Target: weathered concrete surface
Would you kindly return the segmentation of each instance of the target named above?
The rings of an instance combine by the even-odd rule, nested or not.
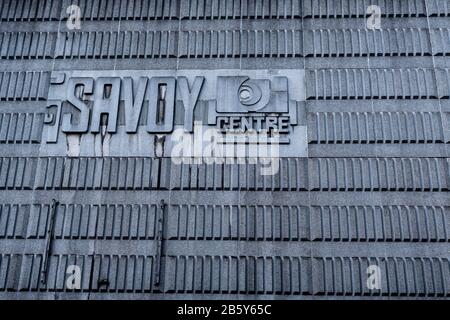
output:
[[[450,290],[449,114],[450,110],[450,2],[446,0],[341,0],[221,0],[127,0],[115,1],[85,0],[0,0],[0,298],[81,299],[264,298],[268,299],[419,298],[449,298]],[[247,160],[243,163],[175,163],[173,156],[175,131],[192,132],[200,120],[203,130],[219,127],[220,132],[251,127],[256,133],[269,125],[282,132],[275,175],[262,175],[265,165]],[[371,14],[366,11],[370,3],[381,8],[380,30],[367,29]],[[80,7],[80,27],[67,24],[67,8],[72,4]],[[80,268],[80,289],[66,287],[72,265]],[[379,269],[379,290],[373,280]]]

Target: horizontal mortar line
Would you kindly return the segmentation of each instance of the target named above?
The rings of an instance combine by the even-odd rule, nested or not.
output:
[[[18,203],[22,204],[43,203],[50,203],[54,198],[64,204],[145,204],[158,203],[163,199],[168,204],[233,205],[317,205],[409,205],[450,206],[449,192],[392,192],[388,191],[372,192],[359,192],[341,191],[337,192],[311,191],[229,191],[218,190],[214,191],[176,190],[79,190],[0,190],[0,203]]]
[[[243,294],[233,293],[175,293],[156,292],[152,293],[142,292],[91,292],[86,289],[81,292],[73,292],[65,291],[62,293],[53,291],[47,292],[0,292],[0,299],[9,300],[25,299],[29,300],[42,299],[55,299],[63,294],[66,299],[87,300],[87,299],[98,300],[108,299],[111,300],[121,299],[138,300],[192,300],[193,298],[207,300],[237,300],[241,299],[250,300],[335,300],[373,300],[375,295],[377,300],[411,300],[411,296],[380,296],[379,294],[369,295],[335,295],[330,292],[327,296],[319,295],[314,295],[304,291],[301,295],[297,294],[285,295],[287,294],[251,294],[247,293]],[[449,298],[441,297],[434,297],[432,294],[431,297],[420,296],[420,300],[446,300]]]
[[[339,144],[335,145],[329,144],[309,144],[308,157],[301,157],[295,158],[288,156],[279,156],[278,159],[355,159],[363,158],[370,159],[432,159],[446,159],[450,157],[450,144],[444,144],[432,146],[409,145],[401,144],[393,146],[387,145],[371,145]],[[40,144],[27,142],[21,143],[2,143],[0,145],[0,150],[9,158],[25,158],[29,159],[50,158],[70,158],[66,155],[36,156],[40,148]],[[123,155],[97,156],[84,156],[74,158],[76,159],[91,159],[114,158],[147,159],[155,159],[154,157],[146,156]],[[149,135],[149,147],[151,142]],[[420,151],[423,155],[418,154]],[[351,154],[348,154],[351,149]]]
[[[340,243],[318,242],[266,242],[262,243],[258,242],[240,241],[214,241],[170,240],[165,242],[166,250],[164,254],[168,256],[191,255],[222,255],[226,256],[235,254],[239,256],[293,256],[316,257],[433,257],[450,258],[450,251],[447,243],[378,243]]]
[[[175,16],[170,18],[166,17],[162,19],[159,17],[145,16],[147,19],[127,17],[123,17],[120,19],[116,17],[113,19],[109,16],[102,18],[81,17],[80,22],[88,25],[99,24],[106,27],[117,24],[119,21],[128,26],[138,25],[136,26],[156,24],[156,25],[177,23],[181,22],[184,25],[195,25],[204,22],[210,24],[216,24],[220,26],[229,24],[234,25],[238,24],[242,20],[243,23],[271,24],[275,21],[279,24],[299,24],[301,27],[301,21],[308,24],[303,27],[311,27],[308,23],[314,23],[320,26],[326,22],[332,25],[340,28],[344,25],[355,28],[355,21],[366,20],[369,15],[364,12],[360,12],[359,16],[345,16],[340,15],[334,18],[335,13],[330,13],[328,17],[312,17],[311,13],[304,15],[301,13],[292,18],[293,13],[287,14],[287,18],[283,13],[276,17],[276,13],[269,17],[262,18],[259,12],[258,17],[250,13],[250,16],[243,14],[235,14],[235,18],[209,18],[205,18],[201,16],[194,16],[190,17],[189,11],[180,16]],[[428,18],[433,21],[445,19],[445,16],[437,17],[434,12],[423,16],[418,16],[415,14],[400,16],[400,13],[393,17],[387,17],[383,12],[382,16],[385,20],[383,25],[389,27],[406,28],[410,27],[415,29],[418,25],[417,22],[420,21],[424,23],[424,28],[428,27],[427,22]],[[39,25],[44,27],[51,26],[57,26],[60,22],[65,24],[67,17],[65,16],[61,19],[47,20],[37,19],[33,20],[29,19],[14,21],[4,18],[1,19],[3,25],[9,29],[13,25],[18,24],[24,27],[24,31],[28,31],[31,26]],[[364,29],[362,23],[360,29]],[[64,30],[68,28],[64,24]],[[388,14],[393,14],[393,12],[388,12]],[[56,30],[48,28],[48,30]]]
[[[330,156],[320,156],[298,157],[287,156],[273,157],[243,157],[240,159],[275,158],[279,158],[298,159],[302,160],[315,159],[333,159],[337,158],[358,159],[362,158],[373,159],[378,159],[407,158],[415,159],[419,158],[426,159],[443,159],[450,158],[450,156],[433,157],[428,155],[410,155],[406,157],[392,156],[354,156],[352,153],[351,155],[339,156],[340,157]],[[110,159],[115,158],[148,159],[160,160],[169,159],[169,160],[173,158],[169,157],[140,156],[130,155],[121,155],[117,156],[113,155],[105,156],[89,156],[91,155],[73,157],[65,155],[42,155],[37,154],[29,156],[23,158],[32,159],[64,158],[67,159],[87,159],[94,158],[101,159],[106,158]],[[17,157],[11,156],[8,154],[1,157],[2,158],[20,158],[22,157]],[[349,145],[340,144],[336,144],[344,148]],[[195,157],[183,157],[189,159]],[[235,165],[240,163],[230,163]],[[0,144],[0,146],[7,145],[5,144]],[[222,165],[222,163],[217,163],[218,165]],[[320,144],[312,144],[316,146]],[[181,157],[173,157],[177,159]],[[220,156],[218,159],[222,159]],[[211,164],[215,166],[215,163]],[[444,146],[445,144],[439,145]]]
[[[412,154],[418,158],[426,158],[430,157],[443,158],[447,158],[450,154],[450,144],[331,144],[322,143],[318,144],[308,144],[308,154],[310,159],[319,158],[346,158],[351,157],[374,158],[410,158]],[[421,155],[426,154],[426,156]]]
[[[76,240],[70,239],[52,239],[50,254],[59,255],[91,255],[95,254],[114,255],[137,255],[154,256],[157,252],[157,240],[123,240],[109,239],[105,240],[83,239]],[[41,255],[45,253],[46,239],[4,239],[0,241],[0,254],[36,254]]]
[[[380,159],[387,158],[412,158],[416,159],[439,158],[448,158],[450,155],[450,144],[423,145],[417,144],[398,144],[394,145],[386,144],[328,144],[323,143],[319,144],[309,144],[308,157],[299,159],[308,159],[328,158],[332,159],[347,158],[376,158]],[[27,158],[37,158],[41,144],[37,143],[5,143],[1,142],[0,148],[8,157]],[[109,156],[109,157],[126,158],[140,158],[132,155]],[[292,157],[284,156],[280,156],[279,159],[286,159]],[[103,158],[93,156],[91,158]]]
[[[392,56],[387,53],[383,56],[365,55],[356,54],[353,56],[350,54],[346,56],[338,57],[326,55],[327,56],[311,56],[308,54],[300,54],[294,57],[278,56],[274,54],[267,53],[266,56],[250,56],[246,54],[236,54],[232,56],[209,57],[202,57],[200,53],[198,57],[173,56],[169,57],[118,57],[117,61],[141,61],[152,60],[162,64],[167,61],[178,58],[182,61],[219,61],[223,59],[233,59],[237,60],[242,59],[252,61],[258,59],[280,61],[285,60],[289,61],[299,59],[306,59],[308,63],[314,60],[320,62],[325,59],[341,61],[342,62],[347,61],[349,62],[355,59],[362,58],[367,59],[390,58],[397,58],[403,62],[409,58],[412,62],[414,59],[414,65],[394,69],[423,68],[433,68],[427,63],[432,58],[440,55],[424,56],[420,55],[404,57]],[[0,58],[1,65],[6,65],[14,61],[22,62],[26,61],[30,63],[38,61],[43,63],[44,68],[48,68],[53,62],[53,60],[70,63],[76,61],[94,61],[102,63],[102,61],[114,60],[114,58],[88,57],[67,57],[57,56],[54,58]],[[334,67],[326,67],[327,63],[324,63],[324,67],[318,66],[315,68],[309,67],[308,69],[384,69],[389,69],[388,67],[374,66],[370,67],[362,65],[359,67],[353,67],[341,66],[334,64]],[[16,66],[18,71],[22,71],[24,67]],[[288,65],[279,69],[291,69]],[[422,60],[423,64],[417,62],[417,60]],[[6,70],[11,71],[11,67]]]
[[[443,258],[450,259],[450,252],[448,243],[371,242],[343,242],[289,241],[259,241],[237,240],[164,240],[164,256],[240,256],[269,257],[273,256],[292,257],[394,257],[430,258]],[[87,240],[55,239],[52,242],[51,255],[135,255],[154,256],[157,252],[157,240]],[[1,254],[35,254],[42,255],[45,250],[46,239],[21,239],[19,240],[0,240]]]
[[[391,69],[384,67],[368,67],[366,62],[368,57],[341,57],[337,58],[327,57],[320,58],[306,57],[296,57],[292,58],[284,57],[275,57],[253,58],[243,57],[227,58],[180,58],[179,61],[182,64],[180,69],[198,69],[197,63],[207,63],[209,67],[217,65],[215,69],[222,67],[224,61],[238,61],[241,59],[245,62],[256,62],[263,58],[267,68],[290,69],[290,65],[286,65],[284,62],[303,61],[316,64],[313,66],[308,66],[303,69],[308,70],[324,70],[347,69],[367,70],[384,69]],[[79,70],[94,71],[98,71],[111,70],[111,64],[115,59],[111,58],[107,59],[83,58],[70,58],[66,59],[22,59],[4,60],[0,59],[0,66],[3,71],[23,71],[25,67],[29,71],[51,71],[52,64],[55,63],[55,71],[66,71],[75,69]],[[150,72],[156,70],[172,69],[176,63],[178,58],[133,58],[117,59],[116,70],[145,70]],[[400,57],[402,62],[405,63],[405,59],[412,58],[413,65],[401,68],[399,69],[410,69],[417,68],[434,69],[427,62],[433,57]],[[352,68],[349,64],[355,59],[364,59],[364,64],[357,68]],[[414,60],[418,58],[422,59],[424,64],[418,64]],[[321,100],[318,102],[341,101],[341,100]],[[381,100],[356,100],[360,102],[367,101],[379,101]],[[158,63],[151,66],[145,62],[149,62]],[[445,65],[437,68],[448,68],[450,65]],[[257,69],[257,66],[252,65],[250,69]],[[330,67],[330,59],[332,62],[333,67]],[[308,100],[309,103],[317,100]],[[229,67],[228,68],[234,69],[237,67]],[[418,101],[416,100],[404,100],[407,101]],[[355,100],[344,100],[346,102]],[[400,58],[398,57],[387,57],[390,58]],[[380,101],[390,101],[386,99]]]

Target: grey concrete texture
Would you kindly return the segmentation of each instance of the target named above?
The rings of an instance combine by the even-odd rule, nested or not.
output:
[[[0,299],[446,299],[450,298],[450,0],[0,0]],[[233,163],[174,163],[175,131],[194,133],[196,123],[223,132],[250,127],[257,132],[273,129],[281,132],[277,170],[273,175],[262,174],[265,165],[249,158]],[[379,7],[380,28],[368,29],[371,4]],[[80,269],[79,287],[68,287],[72,265]],[[73,29],[67,17],[76,13],[79,26]]]

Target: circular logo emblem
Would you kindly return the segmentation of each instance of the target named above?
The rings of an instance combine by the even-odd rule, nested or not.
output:
[[[240,86],[238,92],[238,96],[240,103],[248,108],[249,110],[254,111],[262,108],[264,105],[259,106],[257,104],[261,99],[263,93],[261,89],[257,83],[251,80],[247,80]]]

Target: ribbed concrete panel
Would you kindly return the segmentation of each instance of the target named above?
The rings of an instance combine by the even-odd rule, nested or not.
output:
[[[18,72],[0,72],[0,100],[12,101],[15,100],[22,101],[31,100],[45,100],[48,92],[49,72],[36,72],[20,71]]]
[[[0,299],[224,299],[243,298],[290,299],[377,299],[381,298],[448,299],[450,295],[450,39],[450,0],[0,0]],[[280,154],[271,164],[276,171],[266,175],[268,164],[255,161],[255,153],[238,161],[213,162],[172,158],[176,132],[194,132],[199,121],[207,129],[257,131],[281,129]],[[370,29],[367,24],[373,17],[369,6],[380,8],[380,28]],[[369,286],[374,266],[379,274],[379,288]],[[67,20],[70,14],[78,14],[80,26],[73,28]],[[79,287],[71,287],[74,266],[79,272]],[[235,142],[241,149],[254,143],[249,140]]]
[[[3,0],[1,3],[1,21],[46,21],[55,20],[59,19],[61,10],[60,1],[54,0],[21,1],[17,2],[12,0]]]

